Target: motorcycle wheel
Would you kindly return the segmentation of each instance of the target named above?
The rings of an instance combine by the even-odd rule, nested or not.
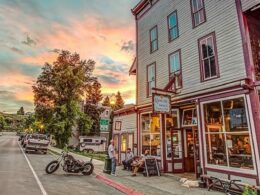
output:
[[[82,172],[83,175],[91,175],[93,173],[94,167],[92,163],[85,163],[84,166],[84,168]]]
[[[47,174],[51,174],[55,172],[59,167],[59,164],[57,160],[53,160],[55,161],[52,161],[46,166],[45,171]]]

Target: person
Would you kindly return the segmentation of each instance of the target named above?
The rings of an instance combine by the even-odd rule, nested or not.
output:
[[[145,165],[145,159],[149,158],[150,157],[149,152],[149,150],[145,150],[144,156],[143,154],[141,157],[142,158],[137,157],[135,158],[132,164],[132,165],[134,168],[132,176],[136,176],[137,173],[140,168],[143,167],[144,163]]]
[[[127,148],[126,155],[125,161],[124,159],[122,162],[123,166],[124,166],[123,170],[126,170],[128,167],[129,169],[134,156],[132,150],[131,152],[131,148]]]
[[[111,175],[116,176],[115,172],[116,170],[116,152],[114,146],[114,140],[112,140],[111,139],[110,144],[108,148],[108,153],[109,157],[111,160]]]

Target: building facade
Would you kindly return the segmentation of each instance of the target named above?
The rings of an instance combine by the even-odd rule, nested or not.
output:
[[[259,50],[260,36],[260,0],[232,0],[228,1],[204,0],[141,0],[132,10],[136,20],[136,38],[137,45],[136,58],[130,70],[130,74],[136,75],[137,149],[137,154],[141,154],[148,148],[152,156],[156,157],[160,163],[161,171],[175,173],[189,172],[193,173],[198,177],[201,173],[229,179],[238,178],[247,183],[260,185],[260,160],[259,156],[260,140],[259,88],[260,84],[260,54]],[[153,94],[166,94],[171,96],[171,114],[157,114],[153,112]]]
[[[125,158],[127,148],[131,149],[136,156],[137,152],[137,130],[136,121],[137,117],[135,109],[135,105],[131,104],[132,105],[127,105],[123,108],[114,112],[113,127],[113,139],[115,143],[115,148],[117,149],[118,153],[118,162],[121,163]]]

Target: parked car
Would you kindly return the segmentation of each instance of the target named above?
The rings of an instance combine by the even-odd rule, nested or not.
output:
[[[18,141],[22,141],[26,134],[25,132],[21,132],[20,134],[19,132],[19,136]]]
[[[26,139],[27,139],[29,135],[32,135],[30,134],[24,133],[26,134],[22,134],[21,137],[20,142],[21,140],[21,146],[24,147],[25,146],[24,143]]]
[[[47,153],[48,146],[50,141],[48,139],[46,135],[42,134],[28,134],[25,139],[24,144],[25,152],[27,153],[29,151],[40,151],[44,153],[44,154],[48,154]]]
[[[80,143],[80,151],[84,151],[89,153],[98,152],[102,152],[106,151],[106,138],[104,137],[97,137],[85,136],[81,136],[79,137]]]

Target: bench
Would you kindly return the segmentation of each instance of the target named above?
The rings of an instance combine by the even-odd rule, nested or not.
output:
[[[241,180],[230,180],[222,178],[219,178],[208,175],[202,175],[200,176],[202,181],[206,182],[207,187],[209,192],[212,188],[222,191],[223,191],[227,194],[231,194],[229,193],[232,192],[232,194],[237,194],[241,195],[243,192],[245,187],[249,186],[251,185],[241,182]],[[260,191],[260,186],[254,186],[254,188],[258,191]]]

